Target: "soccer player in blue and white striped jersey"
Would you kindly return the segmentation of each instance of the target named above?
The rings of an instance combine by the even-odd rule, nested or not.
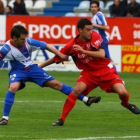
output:
[[[104,14],[100,11],[100,5],[99,1],[95,0],[92,0],[90,3],[90,8],[92,15],[91,21],[93,26],[93,30],[94,30],[100,34],[103,40],[103,44],[102,44],[104,48],[105,52],[107,58],[110,58],[110,54],[109,52],[108,45],[109,41],[105,32],[105,31],[109,29],[109,25],[108,27]]]

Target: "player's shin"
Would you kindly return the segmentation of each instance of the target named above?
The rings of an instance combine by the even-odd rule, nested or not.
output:
[[[125,97],[124,95],[119,95],[119,97],[121,100],[123,105],[126,107],[129,105],[129,93],[127,93]]]
[[[73,90],[74,89],[70,86],[65,84],[63,84],[61,90],[60,91],[66,95],[69,95]]]
[[[73,90],[74,89],[70,86],[65,84],[63,84],[61,90],[60,91],[66,95],[69,95]],[[88,101],[88,97],[85,96],[81,94],[78,96],[78,99],[86,103]]]
[[[3,118],[6,118],[4,119],[8,120],[11,109],[14,102],[15,95],[16,94],[11,92],[9,91],[8,91],[5,97],[4,109]]]
[[[69,113],[73,108],[76,102],[77,98],[77,96],[76,96],[72,93],[71,92],[66,100],[65,104],[64,104],[62,113],[61,118],[64,122],[66,118]]]
[[[88,97],[83,95],[84,94],[80,94],[78,97],[78,99],[84,102],[85,103],[87,103],[88,99]]]

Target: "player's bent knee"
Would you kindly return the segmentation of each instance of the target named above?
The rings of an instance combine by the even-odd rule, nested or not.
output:
[[[73,93],[73,94],[77,96],[81,94],[82,90],[81,92],[80,88],[74,88]]]
[[[119,90],[118,94],[121,96],[125,96],[123,97],[127,96],[128,92],[125,90]]]
[[[10,86],[9,88],[9,92],[10,91],[14,93],[18,90],[19,87],[15,86]]]

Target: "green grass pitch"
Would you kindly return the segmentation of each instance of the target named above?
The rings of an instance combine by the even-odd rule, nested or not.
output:
[[[108,140],[117,140],[115,139],[123,140],[127,139],[131,140],[135,139],[140,140],[140,115],[136,115],[132,113],[128,110],[124,108],[120,105],[120,101],[117,94],[108,94],[98,88],[90,93],[89,96],[101,96],[102,98],[100,104],[94,104],[90,107],[85,106],[82,102],[78,101],[75,107],[69,115],[63,127],[55,127],[51,124],[60,117],[61,112],[66,96],[60,92],[53,90],[49,88],[41,88],[37,85],[33,83],[28,82],[25,89],[21,91],[17,92],[14,104],[10,115],[9,122],[8,126],[0,126],[0,140],[63,140],[93,140],[97,139]],[[127,88],[130,94],[130,102],[135,104],[140,107],[140,74],[123,73],[119,75],[125,82]],[[4,70],[0,70],[0,116],[2,116],[3,110],[4,98],[8,88],[8,71]],[[53,76],[60,81],[73,86],[75,85],[75,82],[79,75],[79,72],[48,72]]]

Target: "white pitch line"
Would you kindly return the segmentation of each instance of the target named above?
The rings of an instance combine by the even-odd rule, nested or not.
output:
[[[5,135],[0,135],[0,137],[9,138],[32,138],[27,136],[21,136],[23,137],[19,136],[15,136],[11,135],[13,136]]]
[[[59,139],[44,138],[39,138],[39,140],[95,140],[104,139],[108,140],[109,139],[114,139],[112,140],[117,139],[133,139],[131,138],[135,139],[140,138],[140,136],[115,136],[117,137],[113,136],[109,137],[111,136],[107,137],[94,137],[80,138],[71,138],[61,139],[57,138]],[[19,136],[15,136],[11,135],[13,136],[5,135],[0,135],[1,138],[5,137],[6,138],[30,138],[31,140],[35,140],[30,137],[26,136],[21,136],[23,137]]]
[[[116,137],[118,136],[114,137],[116,136],[112,136],[110,137],[95,137],[81,138],[74,138],[60,139],[50,139],[53,140],[91,140],[104,139],[108,140],[109,139],[133,139],[131,138],[135,139],[140,138],[140,136],[120,136]],[[41,140],[43,140],[42,138]],[[45,139],[44,138],[44,140],[45,140]]]
[[[117,139],[133,139],[131,138],[135,139],[140,138],[140,136],[119,136],[117,137],[113,136],[111,137],[95,137],[81,138],[74,138],[60,139],[48,139],[51,140],[92,140],[103,139],[107,140],[110,139],[114,139],[112,140]],[[41,140],[48,140],[46,139],[38,139]]]

